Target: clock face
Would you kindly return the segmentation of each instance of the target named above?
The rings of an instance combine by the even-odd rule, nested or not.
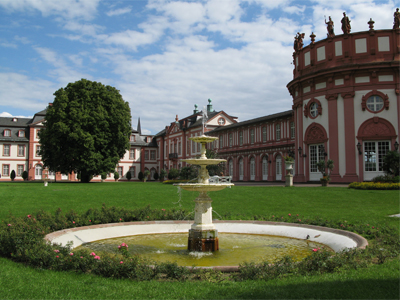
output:
[[[221,118],[218,119],[218,124],[220,125],[224,125],[226,121],[225,120],[225,119],[221,117]]]

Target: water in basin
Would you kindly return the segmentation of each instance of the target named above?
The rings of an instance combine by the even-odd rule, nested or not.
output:
[[[296,260],[300,260],[312,253],[313,249],[326,247],[328,246],[305,240],[295,239],[276,236],[245,234],[219,233],[220,247],[219,251],[213,252],[191,252],[187,251],[188,237],[186,233],[175,233],[173,234],[162,234],[140,235],[103,240],[85,244],[81,246],[89,249],[97,253],[104,252],[118,254],[118,245],[125,243],[129,245],[129,251],[131,255],[138,254],[143,257],[152,260],[160,262],[176,262],[182,266],[236,266],[244,262],[258,262],[265,260],[272,262],[289,255]]]

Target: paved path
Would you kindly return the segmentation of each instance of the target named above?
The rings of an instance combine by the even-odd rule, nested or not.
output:
[[[280,182],[276,181],[278,182],[231,182],[233,183],[237,186],[285,186],[285,182]],[[322,185],[319,183],[294,183],[293,187],[319,187]],[[348,184],[334,184],[330,183],[327,187],[348,187]]]

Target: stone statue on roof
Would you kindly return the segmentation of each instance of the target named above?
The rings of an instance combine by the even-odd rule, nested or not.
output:
[[[303,40],[305,36],[305,33],[301,33],[301,34],[298,32],[294,39],[295,39],[294,42],[294,48],[295,52],[296,52],[302,49],[303,47]]]
[[[342,30],[344,34],[349,34],[351,29],[350,20],[346,14],[347,13],[343,12],[343,17],[341,21],[342,25]]]
[[[334,23],[331,18],[331,16],[329,16],[329,18],[328,23],[325,18],[325,22],[326,26],[327,24],[327,28],[328,34],[327,32],[327,37],[333,37],[335,36],[334,29]]]
[[[400,28],[400,14],[399,9],[398,7],[394,13],[394,22],[393,29],[397,29]]]

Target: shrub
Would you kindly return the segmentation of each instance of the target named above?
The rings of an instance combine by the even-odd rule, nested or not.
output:
[[[141,170],[138,174],[138,179],[141,181],[143,181],[144,177],[144,175],[142,171]]]
[[[27,171],[23,171],[22,176],[22,177],[24,181],[28,179],[28,172]]]
[[[12,170],[10,176],[10,178],[13,182],[16,176],[16,174],[15,170]]]
[[[167,173],[165,169],[161,169],[160,174],[160,178],[159,176],[160,181],[163,181],[164,179],[167,175]]]
[[[149,175],[150,175],[150,171],[149,170],[145,170],[143,174],[144,178],[143,176],[143,179],[145,183],[146,181],[147,180]]]
[[[101,175],[101,179],[104,180],[107,178],[107,173],[105,172],[104,171]]]
[[[179,170],[175,169],[176,168],[171,168],[168,174],[168,179],[175,179],[179,177],[179,172],[180,174]]]
[[[159,175],[157,171],[154,173],[154,180],[158,180],[159,179]]]
[[[354,182],[349,185],[349,188],[359,189],[368,190],[396,190],[400,189],[400,183],[383,183],[377,182],[379,183],[371,182]]]
[[[388,151],[384,157],[383,160],[383,169],[387,175],[399,176],[399,169],[400,159],[399,152],[397,151]]]
[[[119,178],[119,173],[118,172],[114,172],[114,178],[116,182]]]
[[[129,182],[132,177],[131,173],[129,170],[126,174],[126,178]]]
[[[372,181],[376,183],[378,182],[385,183],[398,183],[400,181],[400,177],[398,176],[385,175],[381,175],[373,178]]]

